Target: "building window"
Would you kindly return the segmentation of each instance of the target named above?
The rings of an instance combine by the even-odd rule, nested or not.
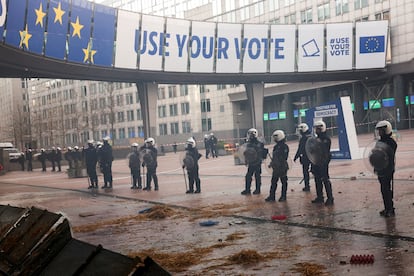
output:
[[[254,6],[254,10],[255,14],[254,16],[256,16],[256,17],[264,14],[264,2],[262,1],[257,2]]]
[[[181,113],[182,115],[189,114],[190,112],[190,110],[189,103],[187,102],[183,103],[181,103]]]
[[[163,118],[166,117],[166,106],[164,105],[160,106],[158,106],[158,116],[159,118]]]
[[[82,110],[83,112],[87,112],[88,110],[88,102],[86,101],[82,101]]]
[[[104,109],[102,108],[106,108],[106,98],[100,98],[99,101],[99,108]]]
[[[143,126],[138,126],[138,136],[140,137],[144,137],[144,130]]]
[[[169,105],[170,116],[177,116],[178,114],[178,105],[176,104],[171,104],[173,105]]]
[[[159,87],[158,92],[158,99],[165,99],[165,87]]]
[[[126,104],[128,105],[133,104],[133,95],[132,93],[128,93],[127,95],[126,93]]]
[[[177,97],[177,87],[175,86],[168,86],[168,90],[169,98],[173,98]]]
[[[108,134],[107,130],[102,130],[101,133],[101,137],[103,138],[108,136]]]
[[[389,11],[385,11],[383,12],[382,12],[375,14],[375,19],[378,20],[389,20]]]
[[[159,127],[159,135],[162,136],[168,135],[167,130],[167,124],[160,124]]]
[[[97,110],[98,108],[98,100],[96,99],[92,99],[90,103],[91,105],[91,110]]]
[[[118,128],[119,139],[125,139],[125,128],[120,128],[119,130]]]
[[[344,14],[349,12],[349,0],[335,0],[336,10],[336,15],[339,15]]]
[[[308,10],[301,11],[301,23],[312,23],[312,9],[306,9]]]
[[[210,104],[210,99],[204,99],[206,100],[202,100],[201,103],[201,112],[209,112],[211,111]]]
[[[128,138],[134,138],[135,136],[135,128],[133,127],[128,127]]]
[[[178,122],[175,122],[170,124],[171,135],[179,134],[179,126]]]
[[[81,93],[82,97],[86,97],[87,95],[87,87],[85,86],[81,86]]]
[[[134,121],[134,110],[128,110],[127,113],[127,121]]]
[[[188,85],[180,85],[180,96],[187,96],[188,94]]]
[[[217,86],[217,90],[222,90],[226,89],[226,85],[224,84],[218,84]]]
[[[212,129],[211,118],[206,118],[208,119],[202,119],[202,131],[210,131]]]
[[[296,15],[297,14],[293,13],[289,15],[286,15],[285,18],[285,24],[295,24],[296,22]]]
[[[270,11],[279,10],[279,0],[271,0],[267,1],[269,2],[269,9]]]
[[[136,92],[136,103],[139,103],[140,102],[139,93],[140,92]]]
[[[191,122],[189,121],[183,121],[182,124],[182,133],[191,133]]]
[[[141,109],[137,109],[136,112],[137,116],[137,120],[142,120],[142,118]]]
[[[105,125],[107,122],[107,115],[105,114],[101,114],[100,117],[100,123],[101,125]]]
[[[363,8],[368,7],[368,0],[355,0],[354,2],[354,6],[355,10]]]
[[[124,112],[118,112],[117,115],[117,121],[120,122],[124,122]]]
[[[323,21],[330,18],[330,7],[329,3],[328,3],[318,6],[318,21]]]
[[[123,106],[124,104],[123,95],[118,95],[116,96],[117,106]]]

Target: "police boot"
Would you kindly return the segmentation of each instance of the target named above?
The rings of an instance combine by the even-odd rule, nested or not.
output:
[[[194,193],[194,186],[192,182],[190,185],[189,183],[189,190],[186,191],[187,195],[188,194]]]
[[[138,187],[136,188],[141,189],[142,189],[142,181],[141,177],[138,177],[137,181],[138,183]]]
[[[195,193],[200,193],[201,191],[200,179],[197,179],[196,182],[196,188]]]
[[[315,181],[316,191],[317,197],[313,200],[310,202],[315,203],[324,203],[324,200],[322,188],[322,181],[319,177],[315,177]]]
[[[326,206],[329,206],[334,204],[334,200],[332,192],[332,185],[329,179],[324,179],[325,188],[327,196],[327,199],[325,203]]]
[[[282,185],[282,189],[281,196],[278,201],[281,202],[286,201],[287,185],[288,185],[287,180],[287,176],[285,176],[281,178]]]
[[[277,181],[276,183],[272,183],[270,189],[269,196],[264,200],[267,202],[274,202],[275,200],[275,195],[277,187]]]
[[[157,191],[158,191],[159,188],[158,183],[158,179],[156,175],[153,176],[154,182],[154,190]]]
[[[256,188],[253,193],[253,194],[257,195],[255,194],[260,194],[261,190],[261,183],[257,181],[256,182]]]
[[[251,179],[247,179],[247,178],[246,176],[245,183],[245,190],[240,193],[243,195],[250,195],[251,193],[250,189],[251,187]]]

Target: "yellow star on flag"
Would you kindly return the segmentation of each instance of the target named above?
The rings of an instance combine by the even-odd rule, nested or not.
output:
[[[71,22],[71,24],[74,30],[73,31],[72,37],[75,37],[73,36],[78,35],[79,38],[81,38],[80,30],[81,32],[81,30],[84,26],[85,25],[81,25],[79,21],[79,17],[77,17],[75,23]]]
[[[84,58],[83,62],[86,62],[89,58],[89,54],[90,56],[90,60],[93,65],[94,61],[94,58],[93,58],[97,51],[96,50],[92,50],[92,46],[90,42],[89,41],[87,48],[84,48],[82,49],[84,53]]]
[[[55,24],[58,20],[61,25],[63,24],[62,21],[62,17],[65,13],[66,12],[61,9],[61,4],[59,1],[58,8],[53,8],[53,9],[55,13],[55,17],[54,22]]]
[[[19,46],[21,49],[23,45],[27,48],[25,49],[29,49],[29,40],[32,36],[33,35],[29,34],[27,24],[25,30],[21,31],[19,31],[20,35],[20,42]]]
[[[43,19],[46,15],[47,14],[43,12],[42,3],[40,3],[40,5],[39,9],[35,9],[36,17],[36,21],[35,25],[40,24],[41,27],[43,27]]]

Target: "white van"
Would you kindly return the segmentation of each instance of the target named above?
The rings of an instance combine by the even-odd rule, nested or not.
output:
[[[4,149],[3,150],[3,151],[8,152],[10,162],[16,162],[21,155],[21,152],[18,151],[18,149],[14,148],[13,144],[9,142],[1,142],[0,144],[0,148]]]

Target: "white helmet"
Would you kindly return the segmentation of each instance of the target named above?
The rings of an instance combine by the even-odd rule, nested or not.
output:
[[[75,151],[79,150],[79,147],[78,146],[74,146],[74,150],[77,150]]]
[[[154,138],[150,137],[146,139],[145,142],[145,143],[150,145],[153,146],[155,145],[155,141]]]
[[[253,128],[252,128],[248,130],[247,134],[248,138],[256,138],[258,137],[258,133],[257,129]]]
[[[58,149],[56,150],[61,151],[61,148],[59,147],[56,148]]]
[[[298,125],[297,128],[300,132],[300,133],[304,133],[309,130],[309,128],[307,124],[306,123],[302,123]]]
[[[72,147],[68,146],[67,149],[68,151],[72,151]]]
[[[92,139],[91,139],[87,141],[87,144],[94,144],[94,140]]]
[[[192,148],[195,148],[196,144],[195,140],[191,137],[187,139],[186,144],[187,145]]]
[[[285,139],[285,135],[284,131],[280,130],[275,130],[272,135],[274,141],[277,142],[281,141],[281,140]]]
[[[326,132],[326,125],[324,121],[318,121],[314,123],[314,127],[315,129],[319,129],[322,132]]]
[[[132,142],[131,147],[138,147],[139,146],[138,143],[133,143]]]
[[[376,125],[376,130],[383,129],[384,129],[385,134],[390,135],[392,132],[392,126],[390,122],[386,120],[382,120],[384,121],[379,121]]]
[[[41,152],[45,152],[45,149],[43,148],[40,149]]]
[[[209,136],[210,135],[206,134],[204,136],[205,139],[209,138]]]
[[[108,142],[110,139],[110,137],[108,136],[106,136],[101,139],[105,142]]]

